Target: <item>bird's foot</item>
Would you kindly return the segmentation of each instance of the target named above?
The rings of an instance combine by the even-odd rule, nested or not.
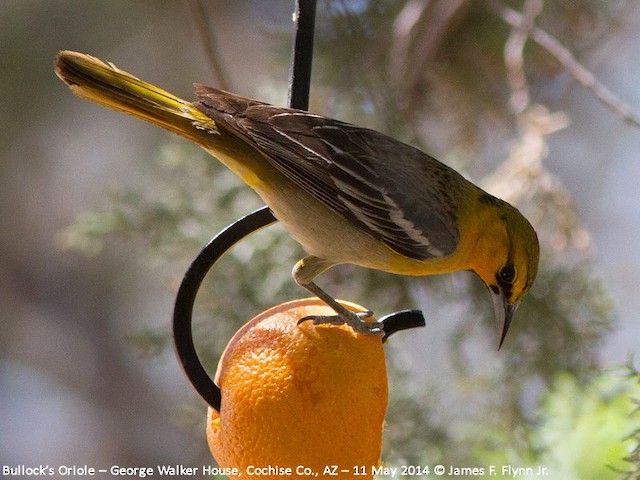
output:
[[[384,335],[383,323],[377,322],[368,322],[364,320],[374,315],[372,311],[355,312],[345,309],[336,315],[312,315],[306,316],[298,321],[298,325],[306,321],[312,321],[314,325],[330,324],[333,325],[341,325],[345,324],[351,327],[355,332],[366,335]]]

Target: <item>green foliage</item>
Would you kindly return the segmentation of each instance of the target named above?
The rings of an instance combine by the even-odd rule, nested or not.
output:
[[[619,371],[608,371],[595,375],[585,382],[580,382],[571,374],[560,372],[544,395],[532,421],[514,428],[489,429],[479,428],[475,433],[477,446],[474,457],[488,465],[497,465],[499,474],[501,464],[537,470],[539,466],[548,468],[548,474],[543,477],[553,480],[608,480],[637,478],[638,467],[629,453],[637,452],[639,441],[637,434],[640,424],[640,414],[634,404],[640,392],[637,372],[630,369],[625,372]],[[523,478],[543,478],[532,474]],[[499,476],[495,478],[510,478],[510,475]]]
[[[621,478],[619,472],[628,470],[629,464],[624,460],[638,443],[629,436],[640,427],[640,417],[631,399],[640,397],[640,386],[635,378],[608,372],[597,376],[585,384],[581,384],[570,374],[559,374],[552,387],[543,399],[540,411],[540,423],[531,434],[532,449],[539,452],[538,461],[552,470],[557,479],[602,480]]]

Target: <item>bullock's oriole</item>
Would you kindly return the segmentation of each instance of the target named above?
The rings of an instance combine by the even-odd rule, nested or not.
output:
[[[93,57],[75,52],[61,52],[56,59],[56,74],[78,95],[108,107],[134,115],[185,137],[201,146],[239,176],[260,195],[276,216],[310,255],[298,262],[292,271],[295,281],[333,307],[338,316],[312,319],[317,323],[346,323],[360,333],[380,333],[380,324],[363,321],[362,316],[345,309],[314,283],[315,277],[336,264],[348,263],[403,275],[429,275],[472,269],[492,292],[497,318],[499,345],[503,342],[516,307],[531,287],[537,272],[539,256],[539,243],[533,227],[514,207],[479,188],[452,169],[418,150],[378,132],[303,111],[278,107],[201,85],[195,86],[198,102],[188,102]]]

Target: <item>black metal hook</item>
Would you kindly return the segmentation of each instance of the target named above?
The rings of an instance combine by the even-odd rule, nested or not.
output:
[[[250,234],[277,221],[268,207],[262,207],[235,222],[222,231],[205,246],[194,260],[185,274],[176,297],[173,320],[173,332],[175,349],[180,362],[187,376],[196,390],[210,406],[219,411],[221,400],[221,394],[220,389],[209,376],[202,365],[198,357],[193,343],[192,330],[192,311],[197,293],[205,276],[219,258],[228,250],[239,241]]]
[[[210,378],[199,359],[194,346],[192,332],[192,312],[197,293],[206,275],[220,257],[238,242],[252,233],[277,221],[269,208],[265,206],[241,218],[223,230],[204,247],[187,270],[178,291],[175,303],[173,321],[173,332],[175,348],[180,362],[187,376],[196,390],[210,406],[219,411],[221,404],[221,392],[219,386]],[[406,310],[387,315],[380,320],[384,325],[384,342],[395,332],[426,325],[421,310]]]

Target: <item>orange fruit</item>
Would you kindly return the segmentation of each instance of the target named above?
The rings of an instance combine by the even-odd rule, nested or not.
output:
[[[240,329],[229,343],[219,363],[216,380],[222,391],[221,412],[209,408],[207,420],[207,439],[211,451],[220,466],[230,478],[248,478],[277,479],[287,477],[346,478],[372,478],[373,467],[380,463],[383,424],[388,398],[388,390],[385,358],[380,336],[357,334],[347,326],[319,325],[305,322],[298,326],[297,321],[306,315],[332,315],[334,311],[316,298],[281,304],[259,315]],[[358,312],[365,309],[353,304],[343,303],[348,308]]]

